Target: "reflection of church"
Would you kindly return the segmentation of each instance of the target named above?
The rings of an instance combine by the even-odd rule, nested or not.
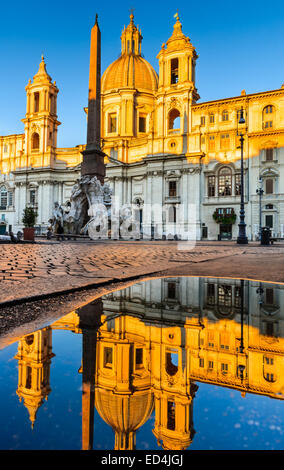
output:
[[[17,358],[19,362],[19,383],[17,392],[28,409],[33,425],[37,410],[50,392],[49,381],[50,364],[52,356],[51,343],[53,329],[69,330],[77,334],[82,334],[82,363],[79,371],[82,375],[82,449],[92,449],[94,434],[94,408],[115,433],[114,449],[136,449],[136,431],[155,413],[154,435],[162,448],[179,450],[188,448],[194,436],[193,417],[194,398],[198,389],[197,382],[203,382],[239,390],[243,394],[254,393],[284,400],[284,314],[280,307],[284,302],[284,288],[270,284],[235,280],[184,278],[154,279],[136,284],[123,290],[111,293],[76,311],[65,316],[50,326],[22,338],[19,342]]]

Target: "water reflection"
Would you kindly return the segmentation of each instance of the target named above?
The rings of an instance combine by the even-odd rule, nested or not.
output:
[[[16,358],[18,362],[18,395],[28,410],[30,419],[33,427],[38,409],[51,392],[50,383],[50,368],[52,364],[52,331],[56,329],[69,330],[82,336],[82,362],[78,372],[82,374],[82,449],[92,449],[94,436],[94,413],[95,407],[102,419],[115,431],[114,449],[136,449],[136,432],[150,417],[154,409],[155,419],[153,433],[159,445],[166,449],[182,450],[189,447],[195,435],[193,420],[194,410],[194,399],[198,391],[197,383],[203,382],[239,390],[244,394],[253,393],[280,399],[284,399],[284,358],[283,323],[284,286],[255,282],[235,280],[188,278],[172,278],[147,281],[107,295],[65,316],[48,327],[23,337],[19,342]]]

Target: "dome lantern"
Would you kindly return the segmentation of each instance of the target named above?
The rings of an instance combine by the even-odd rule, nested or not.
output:
[[[135,26],[134,21],[134,16],[131,12],[130,18],[130,22],[128,26],[122,31],[121,40],[121,55],[141,55],[141,45],[143,37],[140,30]]]

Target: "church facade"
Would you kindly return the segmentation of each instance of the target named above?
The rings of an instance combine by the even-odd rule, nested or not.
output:
[[[142,35],[131,14],[130,23],[121,33],[121,56],[107,68],[101,79],[101,146],[106,155],[106,180],[111,186],[117,204],[132,207],[143,237],[184,239],[193,229],[197,239],[237,239],[240,202],[241,166],[240,132],[244,137],[244,193],[248,240],[258,239],[260,226],[270,226],[273,236],[284,238],[284,84],[277,90],[248,94],[243,89],[239,96],[201,103],[196,86],[195,71],[198,55],[189,38],[185,36],[178,15],[171,36],[158,52],[159,76],[142,55]],[[21,215],[25,204],[35,205],[38,210],[38,226],[44,231],[52,214],[54,202],[66,203],[70,197],[72,186],[80,175],[83,145],[66,149],[57,148],[56,138],[58,125],[56,103],[58,89],[47,73],[43,59],[39,71],[27,86],[27,108],[24,134],[0,137],[1,161],[1,216],[4,223],[12,225],[14,230],[21,228]],[[239,124],[241,110],[246,124]],[[261,200],[257,189],[264,189]]]

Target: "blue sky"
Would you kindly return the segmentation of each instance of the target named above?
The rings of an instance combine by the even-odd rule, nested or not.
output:
[[[156,57],[162,45],[171,36],[174,21],[173,17],[178,7],[184,33],[190,38],[198,53],[196,84],[202,101],[210,100],[239,95],[243,88],[248,93],[280,88],[284,81],[283,38],[284,26],[284,2],[279,0],[273,2],[249,0],[240,3],[228,0],[193,2],[186,0],[174,2],[170,1],[128,0],[102,2],[85,0],[75,1],[40,2],[32,0],[28,3],[17,0],[11,2],[3,2],[1,6],[0,31],[0,55],[1,59],[0,90],[0,135],[5,135],[24,132],[21,120],[25,114],[26,104],[25,87],[29,79],[37,72],[42,52],[46,59],[48,73],[56,81],[60,91],[58,97],[58,115],[61,122],[58,135],[58,146],[67,147],[86,142],[86,120],[83,108],[87,104],[90,31],[97,11],[102,35],[102,72],[119,55],[121,30],[129,21],[129,9],[134,7],[135,23],[141,27],[143,36],[142,49],[145,58],[159,71]]]

